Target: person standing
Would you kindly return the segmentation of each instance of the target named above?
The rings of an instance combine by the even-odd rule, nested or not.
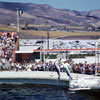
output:
[[[58,75],[58,79],[60,79],[60,70],[61,58],[60,59],[55,61],[55,68]]]
[[[5,66],[6,60],[3,56],[1,59],[4,66]]]
[[[70,77],[68,78],[72,79],[72,77],[68,68],[70,65],[66,62],[68,61],[64,61],[64,64],[62,61],[62,64],[66,71],[66,74]]]

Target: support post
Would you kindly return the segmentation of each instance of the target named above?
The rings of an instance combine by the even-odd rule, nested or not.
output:
[[[19,11],[17,7],[17,31],[19,34],[19,13],[18,15]]]
[[[95,47],[95,74],[97,77],[97,74],[98,62],[99,64],[98,59],[98,53],[97,55],[98,51],[98,43],[100,40],[99,38],[96,42]]]
[[[98,41],[96,41],[95,50],[95,74],[97,77],[97,49]]]
[[[44,56],[43,55],[44,67],[44,72],[45,70],[45,45],[43,48],[43,52]]]

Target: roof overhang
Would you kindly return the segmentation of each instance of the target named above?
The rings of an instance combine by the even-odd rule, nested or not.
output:
[[[16,51],[15,53],[17,54],[28,53],[33,53],[35,51]]]
[[[36,51],[34,50],[38,50],[40,46],[23,46],[22,48],[17,51],[15,51],[16,54],[27,53],[32,53]]]

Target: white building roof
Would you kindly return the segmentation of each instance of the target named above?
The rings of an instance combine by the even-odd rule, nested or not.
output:
[[[27,45],[23,46],[19,46],[19,50],[14,53],[33,53],[35,49],[36,50],[41,46],[36,45],[38,46],[34,45],[36,46],[28,46],[30,45],[26,46]]]

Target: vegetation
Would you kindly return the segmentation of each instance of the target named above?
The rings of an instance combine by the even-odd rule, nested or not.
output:
[[[95,56],[95,54],[91,53],[87,54],[73,54],[69,55],[69,58],[85,58],[87,56]]]
[[[58,55],[54,54],[47,54],[46,53],[45,58],[52,59],[56,59],[56,56]]]
[[[49,31],[50,35],[50,37],[57,37],[70,36],[82,36],[87,35],[96,36],[94,35],[100,36],[100,32],[90,32],[86,31],[78,32],[72,32],[58,31]],[[30,34],[34,36],[43,37],[47,37],[47,31],[40,31],[26,30],[20,30],[20,33],[26,34]],[[9,26],[4,25],[0,25],[0,31],[17,31],[15,27],[14,28]]]
[[[50,37],[57,37],[70,36],[77,36],[90,35],[95,36],[96,35],[100,35],[100,32],[70,32],[56,31],[50,31],[49,34],[50,32]],[[47,37],[47,31],[39,31],[25,30],[20,30],[21,33],[27,34],[31,34],[32,35],[42,37],[40,36],[44,37]]]
[[[56,59],[56,56],[58,55],[54,54],[45,54],[45,59]],[[44,58],[44,54],[42,54],[41,56],[42,60]]]
[[[9,27],[6,25],[0,25],[0,31],[17,31],[15,28]]]

